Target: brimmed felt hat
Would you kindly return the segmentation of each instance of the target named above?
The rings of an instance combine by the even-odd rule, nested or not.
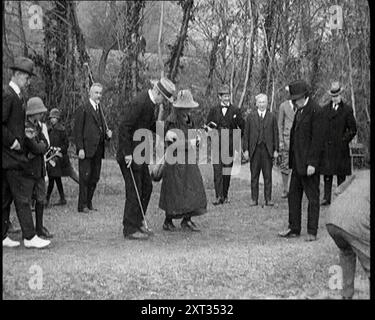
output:
[[[297,80],[288,85],[289,90],[289,100],[297,100],[305,96],[308,92],[308,87],[305,81],[301,80]]]
[[[10,69],[15,70],[17,70],[28,74],[32,76],[36,76],[36,74],[34,72],[34,63],[31,59],[24,57],[16,57],[15,60],[14,64],[10,67]]]
[[[178,108],[196,108],[200,105],[195,101],[194,101],[193,97],[190,91],[191,90],[185,89],[187,90],[180,90],[177,95],[177,99],[173,102],[173,107]]]
[[[57,108],[52,108],[54,109],[51,109],[49,116],[49,118],[55,118],[59,119],[61,115],[60,109],[59,111]]]
[[[41,98],[37,97],[31,97],[27,102],[26,110],[26,114],[27,116],[36,114],[43,113],[48,111],[43,102]]]
[[[220,87],[218,91],[218,95],[226,94],[230,94],[230,89],[228,85],[224,85]]]
[[[338,81],[333,81],[335,82],[332,82],[330,90],[328,92],[329,95],[333,97],[340,95],[343,91],[343,89]]]
[[[175,94],[176,88],[173,82],[170,80],[166,78],[162,78],[158,81],[151,80],[151,82],[158,90],[169,102],[173,102],[173,95]]]

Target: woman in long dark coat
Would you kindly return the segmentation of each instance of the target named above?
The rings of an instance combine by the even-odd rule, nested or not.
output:
[[[353,113],[353,109],[341,99],[342,88],[338,82],[333,82],[332,87],[329,93],[331,96],[331,101],[323,107],[323,111],[324,115],[328,121],[321,168],[320,172],[324,177],[324,197],[322,205],[329,205],[331,201],[331,195],[333,175],[337,175],[337,186],[344,182],[347,176],[351,175],[351,166],[350,149],[349,144],[356,134],[357,130],[356,123]]]
[[[185,139],[182,143],[185,150],[185,163],[168,164],[168,156],[166,159],[166,164],[163,173],[163,177],[159,205],[160,208],[165,211],[166,217],[162,228],[167,231],[174,231],[176,228],[173,223],[173,219],[182,219],[181,226],[182,230],[199,231],[198,227],[191,219],[191,217],[204,214],[207,210],[207,200],[202,178],[197,162],[188,164],[188,154],[189,150],[194,152],[192,148],[196,148],[195,141],[188,141],[188,130],[193,128],[193,124],[189,114],[189,109],[198,107],[198,103],[195,102],[189,90],[181,90],[178,94],[177,100],[173,104],[172,114],[167,118],[165,124],[166,136],[166,140],[173,141],[180,141],[176,133],[172,129],[180,129],[184,134]]]
[[[50,124],[48,132],[50,140],[50,147],[57,147],[61,148],[62,157],[54,157],[55,166],[53,166],[49,163],[47,163],[47,169],[49,180],[46,199],[47,201],[47,206],[49,205],[49,201],[54,187],[55,181],[57,186],[60,198],[58,205],[65,205],[66,201],[63,187],[61,177],[71,176],[72,172],[72,168],[67,151],[68,151],[69,143],[65,128],[59,121],[60,119],[60,112],[57,108],[50,110],[49,120],[50,118]]]

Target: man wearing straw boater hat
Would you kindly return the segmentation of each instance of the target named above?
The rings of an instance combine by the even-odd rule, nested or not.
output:
[[[351,164],[349,144],[356,134],[357,129],[352,107],[347,104],[343,101],[341,96],[343,89],[338,81],[333,81],[331,87],[328,93],[331,97],[331,101],[323,107],[323,114],[328,122],[327,132],[325,138],[323,158],[321,172],[320,172],[324,177],[324,197],[321,205],[326,206],[331,203],[331,194],[333,178],[335,174],[337,178],[337,186],[338,186],[345,181],[347,175],[351,175]]]
[[[38,237],[35,231],[27,189],[19,187],[25,184],[24,169],[28,162],[25,151],[25,113],[26,105],[22,90],[27,88],[30,83],[31,77],[35,75],[33,61],[25,57],[19,57],[15,59],[15,63],[9,68],[13,70],[11,81],[8,86],[3,90],[2,117],[2,221],[3,247],[16,247],[20,245],[20,241],[14,241],[8,237],[8,233],[10,210],[11,203],[14,201],[17,215],[22,231],[22,237],[28,247],[41,248],[49,244],[49,242]]]
[[[151,131],[156,132],[156,126],[155,111],[156,105],[160,105],[158,120],[161,119],[163,111],[162,104],[168,102],[173,102],[173,95],[175,92],[175,85],[169,80],[165,78],[161,78],[158,82],[155,82],[152,89],[146,90],[138,94],[129,104],[125,106],[124,116],[119,128],[117,158],[125,183],[126,200],[125,203],[123,221],[123,234],[126,239],[138,239],[143,240],[148,238],[151,233],[146,224],[145,216],[152,191],[152,183],[149,171],[148,164],[138,159],[133,159],[133,150],[142,142],[133,140],[134,133],[138,130]]]
[[[79,187],[78,212],[89,213],[98,210],[93,207],[92,201],[95,189],[100,178],[101,165],[105,152],[105,141],[111,139],[112,135],[112,131],[108,129],[100,103],[102,95],[103,87],[100,83],[93,83],[89,92],[89,101],[84,105],[78,109],[75,115],[74,128],[73,130],[75,139],[76,148],[79,159]]]

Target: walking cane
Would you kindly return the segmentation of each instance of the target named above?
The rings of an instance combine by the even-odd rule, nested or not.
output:
[[[136,183],[134,176],[133,171],[130,165],[129,169],[132,177],[133,182],[137,197],[138,201],[141,211],[143,218],[144,226],[146,230],[149,235],[152,235],[153,233],[151,229],[149,229],[143,208],[140,197]]]

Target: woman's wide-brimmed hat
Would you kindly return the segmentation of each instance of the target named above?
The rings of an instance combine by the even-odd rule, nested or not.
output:
[[[336,96],[340,95],[343,91],[343,89],[338,81],[333,81],[335,82],[332,82],[330,90],[328,92],[329,95],[333,97]]]
[[[31,97],[27,102],[26,110],[26,114],[27,116],[41,113],[44,113],[48,111],[43,102],[41,98],[37,97]]]
[[[55,118],[59,119],[61,115],[60,109],[59,111],[57,108],[54,108],[50,110],[49,118]]]
[[[176,88],[174,84],[171,80],[168,79],[164,77],[157,81],[155,80],[151,80],[151,82],[158,90],[169,102],[173,102],[173,95],[175,94]]]
[[[24,57],[17,57],[14,62],[14,63],[10,68],[10,69],[15,70],[17,70],[28,74],[32,76],[36,76],[36,74],[34,72],[34,63],[31,59]]]
[[[180,90],[177,95],[177,99],[173,102],[173,107],[178,108],[196,108],[200,105],[195,101],[194,100],[190,90],[186,89],[187,90]]]

